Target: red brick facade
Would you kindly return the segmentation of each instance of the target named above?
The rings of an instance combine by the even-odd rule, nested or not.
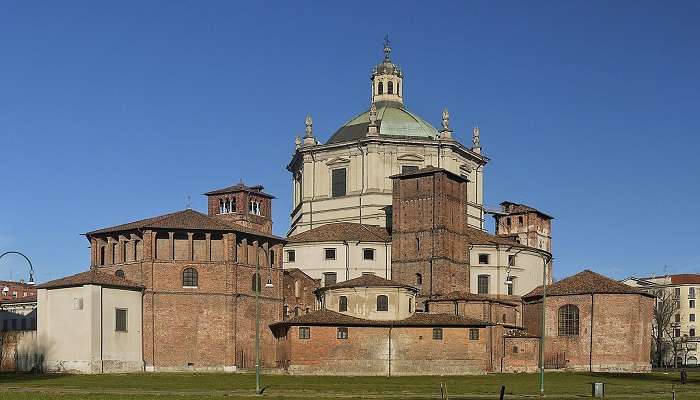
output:
[[[283,292],[284,296],[283,319],[314,311],[317,309],[317,300],[314,291],[320,287],[320,279],[314,279],[310,277],[298,268],[293,268],[284,271],[284,276],[283,280],[284,290]]]
[[[457,290],[469,291],[469,243],[466,235],[467,219],[466,180],[445,170],[427,167],[416,172],[393,176],[392,235],[392,280],[420,288],[417,309],[425,309],[423,301],[431,296],[448,293]]]

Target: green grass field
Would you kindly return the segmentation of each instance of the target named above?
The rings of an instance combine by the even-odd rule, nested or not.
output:
[[[254,396],[255,378],[253,374],[216,374],[204,373],[152,374],[141,373],[135,374],[101,375],[54,375],[0,374],[0,399],[179,399],[242,398]],[[449,398],[458,399],[497,399],[501,384],[506,386],[506,399],[538,398],[539,374],[494,374],[482,376],[445,377],[302,377],[279,375],[263,375],[264,398],[277,399],[296,398],[313,399],[356,398],[379,399],[385,398],[414,399],[440,398],[440,383],[446,381]],[[671,399],[671,388],[675,385],[677,400],[700,399],[700,372],[690,371],[688,385],[678,386],[679,373],[622,374],[546,373],[545,384],[546,397],[550,399],[579,399],[591,396],[590,383],[594,381],[606,382],[606,398],[627,399]]]

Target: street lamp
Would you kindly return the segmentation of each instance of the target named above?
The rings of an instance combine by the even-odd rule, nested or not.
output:
[[[16,254],[21,256],[28,262],[29,266],[29,279],[27,283],[27,284],[31,285],[35,285],[33,274],[34,276],[34,272],[33,267],[31,262],[27,256],[20,252],[14,251],[8,251],[1,254],[0,255],[0,259],[4,256],[10,254]]]
[[[255,364],[256,380],[256,395],[261,395],[262,393],[260,387],[260,316],[259,297],[261,289],[260,284],[260,267],[259,262],[256,262],[255,292],[256,323],[255,352],[256,360]],[[269,276],[264,288],[272,288],[273,286],[271,276]]]
[[[545,329],[546,327],[545,322],[545,317],[546,313],[545,311],[547,276],[547,266],[552,259],[551,255],[547,254],[541,254],[543,261],[543,282],[542,289],[543,287],[542,296],[542,313],[541,317],[542,321],[540,343],[540,397],[544,397],[544,363]]]

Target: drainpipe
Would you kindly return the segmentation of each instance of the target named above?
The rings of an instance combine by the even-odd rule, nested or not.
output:
[[[100,360],[101,374],[104,374],[103,353],[103,336],[104,332],[103,325],[103,288],[104,287],[100,286]]]
[[[343,243],[346,249],[345,261],[346,265],[346,275],[345,279],[347,280],[351,279],[349,277],[349,246],[348,242],[344,240]]]
[[[592,359],[593,337],[593,330],[594,308],[594,295],[595,294],[591,293],[591,302],[590,323],[590,337],[589,358],[589,372],[592,372]]]
[[[385,277],[386,279],[390,279],[389,275],[388,274],[389,270],[388,255],[388,242],[386,241],[384,242],[385,250]]]
[[[388,348],[388,375],[390,378],[391,374],[391,337],[393,325],[390,325],[389,328]]]

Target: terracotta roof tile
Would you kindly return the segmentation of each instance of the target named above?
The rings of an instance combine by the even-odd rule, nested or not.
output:
[[[428,302],[451,301],[483,302],[491,302],[498,303],[506,305],[517,306],[518,302],[481,295],[463,291],[455,291],[442,295],[437,295],[429,299]]]
[[[232,193],[241,192],[243,191],[253,193],[264,197],[271,198],[271,199],[276,197],[267,193],[263,192],[264,187],[262,185],[258,185],[250,187],[241,182],[238,183],[238,184],[204,193],[204,195],[211,195]]]
[[[139,284],[112,274],[101,272],[96,269],[93,269],[88,271],[44,283],[37,286],[38,289],[50,289],[88,285],[97,285],[109,287],[114,287],[130,289],[141,289],[144,287]]]
[[[674,275],[670,275],[671,283],[674,284],[700,284],[700,274],[678,274]]]
[[[351,241],[374,242],[386,242],[391,240],[391,236],[387,229],[377,226],[354,223],[332,223],[323,225],[301,233],[291,236],[287,239],[289,243],[319,242],[336,241]]]
[[[503,207],[509,207],[507,214],[512,214],[532,212],[538,213],[550,219],[555,219],[549,215],[542,212],[532,207],[522,204],[506,201],[499,203]]]
[[[468,226],[466,229],[466,235],[470,244],[495,245],[497,244],[502,245],[511,246],[519,248],[530,249],[534,251],[547,253],[545,250],[540,249],[515,242],[514,238],[510,237],[503,237],[494,235],[474,227]]]
[[[308,314],[304,314],[287,320],[274,323],[270,327],[286,325],[320,325],[343,326],[434,326],[438,327],[461,326],[488,326],[494,324],[472,318],[450,314],[416,313],[405,319],[399,320],[372,320],[359,318],[325,309],[322,309]]]
[[[190,209],[186,209],[178,212],[166,214],[159,216],[118,225],[89,232],[84,235],[90,236],[98,234],[143,229],[171,229],[194,230],[202,230],[232,232],[241,232],[253,235],[283,240],[283,238],[246,228],[240,225],[222,220]]]
[[[464,181],[468,181],[468,179],[462,176],[442,168],[436,167],[431,165],[412,171],[396,174],[389,177],[391,179],[412,177],[415,176],[420,176],[433,174],[439,172],[443,172],[459,180]]]
[[[397,287],[406,288],[411,290],[418,291],[415,287],[390,280],[371,274],[367,274],[359,277],[319,288],[317,291],[323,291],[331,289],[363,287]]]
[[[555,283],[547,286],[547,296],[558,296],[588,294],[637,294],[645,296],[654,297],[653,296],[639,289],[627,285],[589,270],[584,271]],[[529,293],[523,296],[523,300],[535,300],[541,298],[542,294],[542,286],[539,286]]]

